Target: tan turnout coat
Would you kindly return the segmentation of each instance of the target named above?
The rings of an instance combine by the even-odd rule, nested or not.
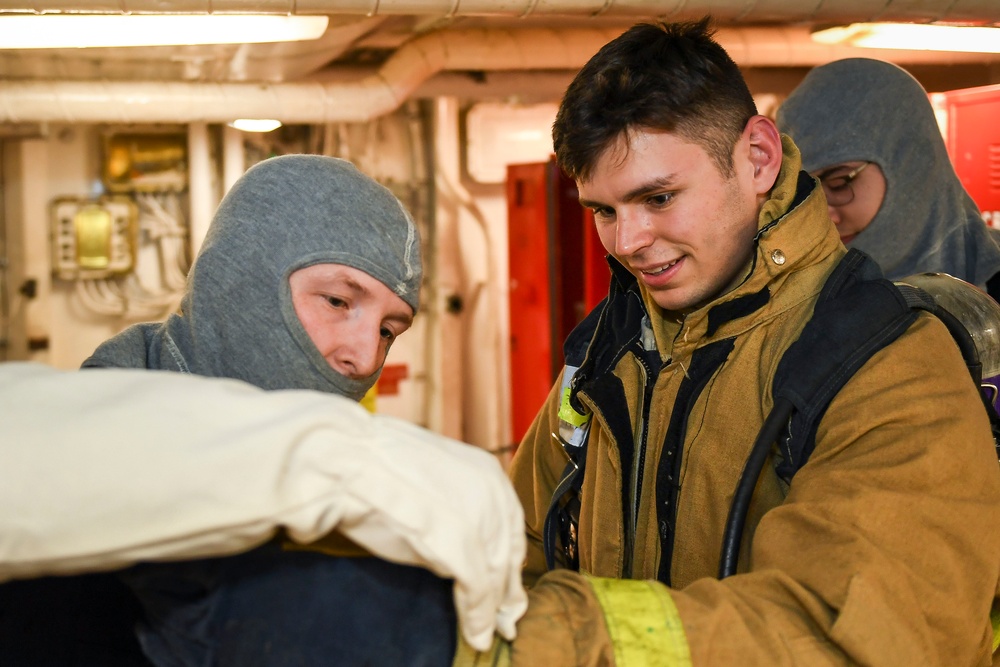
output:
[[[1000,473],[986,416],[951,336],[938,320],[923,313],[899,340],[877,353],[836,396],[819,426],[814,454],[785,489],[768,462],[751,504],[737,576],[717,580],[723,529],[734,490],[749,449],[771,405],[770,384],[782,353],[798,336],[828,275],[845,253],[818,187],[793,208],[801,160],[787,137],[782,174],[759,216],[759,243],[746,282],[678,323],[668,322],[644,294],[663,366],[652,393],[633,548],[626,548],[622,483],[640,471],[624,469],[603,407],[582,396],[593,417],[582,496],[579,536],[580,571],[602,577],[656,579],[660,561],[655,482],[675,398],[694,351],[719,339],[735,337],[735,348],[707,383],[690,411],[683,443],[669,584],[696,665],[863,665],[954,666],[990,664],[990,608],[1000,580]],[[541,536],[546,510],[567,457],[551,434],[558,430],[558,383],[516,453],[511,475],[526,512],[529,549],[525,578],[530,586],[545,570]],[[613,368],[629,399],[628,419],[638,433],[645,371],[629,353]],[[726,321],[709,334],[709,314],[714,307],[766,288],[770,300],[754,312]],[[608,635],[588,629],[590,643],[608,641]]]

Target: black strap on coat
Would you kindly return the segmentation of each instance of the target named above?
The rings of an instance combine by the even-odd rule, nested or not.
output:
[[[754,488],[772,447],[777,444],[782,460],[776,467],[777,475],[786,482],[807,462],[815,446],[816,429],[831,401],[848,380],[878,351],[897,339],[917,319],[920,309],[932,312],[943,321],[958,344],[978,390],[981,377],[981,367],[975,346],[968,332],[957,318],[938,306],[929,294],[910,285],[897,285],[884,278],[878,265],[862,252],[852,248],[840,262],[822,289],[813,314],[797,341],[789,347],[779,362],[772,386],[773,407],[760,431],[744,466],[727,519],[720,558],[719,577],[724,578],[736,572],[742,533]],[[986,397],[979,391],[989,415],[995,441],[999,442],[1000,419]]]

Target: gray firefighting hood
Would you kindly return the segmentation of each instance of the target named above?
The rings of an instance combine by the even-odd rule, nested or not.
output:
[[[265,389],[312,389],[360,399],[377,379],[379,372],[360,380],[348,378],[334,371],[313,344],[294,311],[287,279],[294,270],[321,263],[337,263],[361,270],[382,282],[416,311],[421,279],[419,237],[410,216],[392,193],[344,160],[315,155],[288,155],[265,160],[248,170],[221,202],[189,277],[180,311],[161,323],[135,325],[100,346],[84,367],[114,366],[161,369],[242,380]]]
[[[887,187],[884,201],[871,224],[848,244],[874,257],[890,280],[922,272],[944,272],[982,287],[1000,268],[1000,251],[993,231],[985,226],[978,209],[958,180],[925,90],[908,72],[891,63],[865,58],[848,58],[814,68],[781,106],[777,114],[778,129],[791,136],[801,151],[804,169],[811,172],[847,161],[868,161],[876,163],[884,173]]]

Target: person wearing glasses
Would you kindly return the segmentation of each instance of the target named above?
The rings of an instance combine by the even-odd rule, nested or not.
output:
[[[892,63],[866,58],[848,58],[813,68],[777,110],[776,119],[779,129],[790,136],[801,150],[804,169],[819,180],[827,199],[830,214],[845,245],[864,251],[876,260],[891,280],[922,272],[944,272],[985,289],[996,299],[1000,296],[1000,232],[987,227],[978,208],[959,181],[951,162],[926,91],[912,75]]]
[[[859,188],[863,197],[857,197],[854,182],[872,162],[864,161],[859,164],[854,162],[836,165],[816,175],[824,191],[830,210],[830,216],[835,222],[842,241],[846,244],[851,242],[874,217],[877,213],[885,194],[885,179],[877,165],[872,171],[871,177],[865,180],[865,188]],[[855,210],[853,216],[849,210],[843,217],[840,210],[851,205]]]

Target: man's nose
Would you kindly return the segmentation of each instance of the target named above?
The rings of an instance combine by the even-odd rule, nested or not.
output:
[[[617,222],[615,241],[616,254],[621,257],[633,255],[651,244],[653,236],[648,220],[646,216],[621,212]]]
[[[358,326],[351,334],[350,339],[342,342],[335,351],[332,367],[340,373],[352,379],[359,379],[368,377],[377,371],[383,363],[383,355],[380,331],[376,328]]]
[[[836,224],[840,224],[841,220],[841,217],[839,212],[839,208],[828,204],[828,214],[832,221]]]

